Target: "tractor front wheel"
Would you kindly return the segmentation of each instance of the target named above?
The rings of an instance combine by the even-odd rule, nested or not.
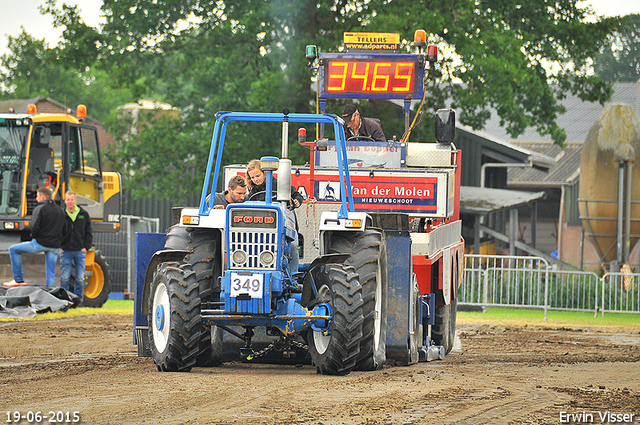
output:
[[[353,267],[337,264],[324,264],[317,275],[318,295],[316,304],[327,303],[331,307],[332,317],[327,330],[318,330],[310,329],[307,335],[308,344],[312,362],[316,367],[319,373],[330,375],[345,375],[355,368],[362,338],[363,311],[362,288],[358,280],[358,276]]]
[[[199,287],[195,272],[187,264],[180,267],[179,263],[161,263],[156,270],[150,290],[148,321],[149,325],[149,340],[152,356],[159,371],[191,371],[202,348],[200,342],[203,333],[209,329],[201,325]]]
[[[331,253],[347,253],[351,255],[344,263],[353,267],[358,275],[362,289],[364,322],[363,323],[363,338],[355,370],[363,370],[367,371],[381,369],[386,361],[386,304],[387,272],[386,243],[383,233],[374,229],[368,229],[363,232],[358,232],[346,234],[334,234],[329,251]]]

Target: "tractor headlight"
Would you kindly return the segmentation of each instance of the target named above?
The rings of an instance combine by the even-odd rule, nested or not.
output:
[[[238,250],[232,253],[232,259],[235,264],[241,265],[247,262],[247,255],[244,251],[240,250]]]
[[[271,265],[274,261],[275,257],[273,253],[269,251],[263,251],[260,255],[260,261],[263,265],[267,266]]]

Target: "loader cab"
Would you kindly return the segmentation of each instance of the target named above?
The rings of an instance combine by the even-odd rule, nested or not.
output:
[[[22,197],[21,184],[23,177],[23,171],[22,166],[24,162],[25,153],[29,129],[28,125],[24,125],[23,120],[7,118],[0,118],[0,215],[15,216],[20,212],[22,203],[21,204]]]
[[[77,195],[78,204],[87,210],[92,217],[103,217],[103,212],[100,189],[102,182],[101,164],[99,154],[97,133],[94,128],[68,122],[42,122],[34,125],[28,158],[26,188],[26,194],[28,206],[27,212],[28,216],[35,206],[35,199],[33,195],[39,186],[47,186],[52,190],[54,201],[61,203],[64,198],[64,192],[69,189],[73,190]]]

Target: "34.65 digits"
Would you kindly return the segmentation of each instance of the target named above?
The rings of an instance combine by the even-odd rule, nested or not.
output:
[[[409,61],[394,61],[390,60],[380,61],[340,60],[330,60],[326,69],[326,91],[336,93],[364,93],[383,94],[388,93],[409,94],[414,92],[415,68],[415,62]]]

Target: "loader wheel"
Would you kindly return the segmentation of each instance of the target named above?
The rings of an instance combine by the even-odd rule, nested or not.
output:
[[[435,323],[432,327],[432,339],[435,344],[443,346],[445,350],[445,354],[449,354],[452,350],[455,338],[457,310],[457,299],[452,299],[449,305],[444,305],[435,309]]]
[[[93,265],[87,268],[87,272],[92,272],[92,274],[87,274],[84,292],[84,299],[81,305],[85,307],[101,308],[108,299],[111,288],[110,268],[100,251],[95,251],[95,257]],[[73,277],[73,282],[75,285],[75,277]],[[72,283],[70,279],[70,284]]]
[[[196,274],[196,278],[199,284],[199,288],[201,303],[219,301],[220,291],[220,278],[219,231],[210,229],[197,229],[182,227],[174,225],[167,232],[165,248],[190,251],[183,260],[185,264],[190,264],[192,269]],[[205,367],[221,365],[221,356],[216,360],[215,350],[221,351],[221,347],[217,349],[213,346],[215,342],[213,338],[214,330],[204,333],[201,341],[202,349],[195,366]]]
[[[317,275],[318,294],[317,303],[326,303],[330,305],[332,316],[331,321],[326,331],[310,329],[307,334],[310,356],[319,373],[330,375],[346,375],[355,367],[362,337],[362,325],[363,319],[362,308],[363,304],[360,284],[354,268],[340,264],[324,264]]]
[[[160,264],[155,272],[150,294],[148,319],[149,327],[149,340],[152,356],[159,371],[190,371],[195,364],[201,349],[200,341],[204,332],[209,330],[201,325],[200,312],[199,286],[195,274],[189,265],[180,265],[175,262]]]
[[[355,370],[377,370],[382,368],[386,360],[386,299],[387,277],[386,244],[382,233],[372,229],[362,232],[343,234],[334,234],[330,245],[329,253],[351,253],[350,257],[345,261],[346,265],[353,266],[359,276],[359,280],[362,287],[364,321],[363,326],[363,339]]]

